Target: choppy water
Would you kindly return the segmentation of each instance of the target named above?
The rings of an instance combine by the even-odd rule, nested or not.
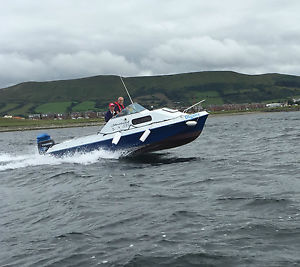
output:
[[[39,131],[0,133],[0,266],[7,266],[291,266],[300,266],[300,112],[280,113],[209,117],[203,133],[196,141],[188,145],[165,152],[130,158],[119,158],[119,154],[100,151],[70,158],[58,159],[37,155],[35,148],[35,138]],[[46,131],[58,141],[95,132],[97,127],[53,130]]]

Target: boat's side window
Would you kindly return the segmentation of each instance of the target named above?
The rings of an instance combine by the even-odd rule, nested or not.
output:
[[[138,118],[132,120],[132,124],[135,125],[151,121],[152,119],[153,118],[149,115],[147,116],[146,116]]]

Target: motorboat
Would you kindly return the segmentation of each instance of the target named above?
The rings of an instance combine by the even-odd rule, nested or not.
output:
[[[196,139],[201,133],[204,127],[207,118],[209,114],[205,111],[201,111],[191,114],[186,111],[181,111],[168,108],[162,108],[153,110],[149,110],[137,103],[132,102],[132,104],[128,106],[118,114],[107,122],[98,132],[92,135],[76,138],[56,144],[48,134],[42,134],[37,137],[38,149],[40,154],[47,154],[59,157],[71,155],[78,152],[83,153],[102,149],[112,151],[123,151],[126,155],[134,153],[143,153],[168,149],[184,145]]]

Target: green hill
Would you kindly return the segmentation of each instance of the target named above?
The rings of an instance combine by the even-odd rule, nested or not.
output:
[[[202,99],[206,99],[206,105],[212,104],[235,103],[250,103],[279,101],[294,97],[300,96],[300,77],[296,76],[277,74],[249,75],[241,74],[233,72],[221,71],[216,72],[212,71],[159,76],[132,77],[124,78],[124,81],[134,100],[146,106],[152,105],[156,107],[166,105],[171,106],[182,106],[191,104]],[[17,115],[40,112],[44,113],[51,112],[64,112],[90,110],[105,110],[109,102],[114,101],[117,97],[121,95],[125,97],[125,102],[129,105],[129,100],[118,76],[108,75],[99,76],[77,79],[46,82],[27,82],[6,88],[0,90],[0,115],[8,114]]]

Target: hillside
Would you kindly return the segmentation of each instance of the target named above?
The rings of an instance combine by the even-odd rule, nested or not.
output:
[[[202,99],[206,99],[206,104],[241,103],[267,102],[278,101],[300,96],[300,77],[287,75],[277,74],[249,75],[223,71],[215,72],[203,72],[158,76],[133,77],[123,78],[134,100],[146,106],[160,106],[165,105],[172,106],[189,105]],[[62,112],[92,110],[105,110],[108,103],[114,100],[122,94],[125,98],[125,102],[129,104],[126,93],[118,76],[105,75],[78,79],[46,82],[27,82],[6,88],[0,90],[0,115],[8,114],[17,115],[21,115],[32,113]]]

